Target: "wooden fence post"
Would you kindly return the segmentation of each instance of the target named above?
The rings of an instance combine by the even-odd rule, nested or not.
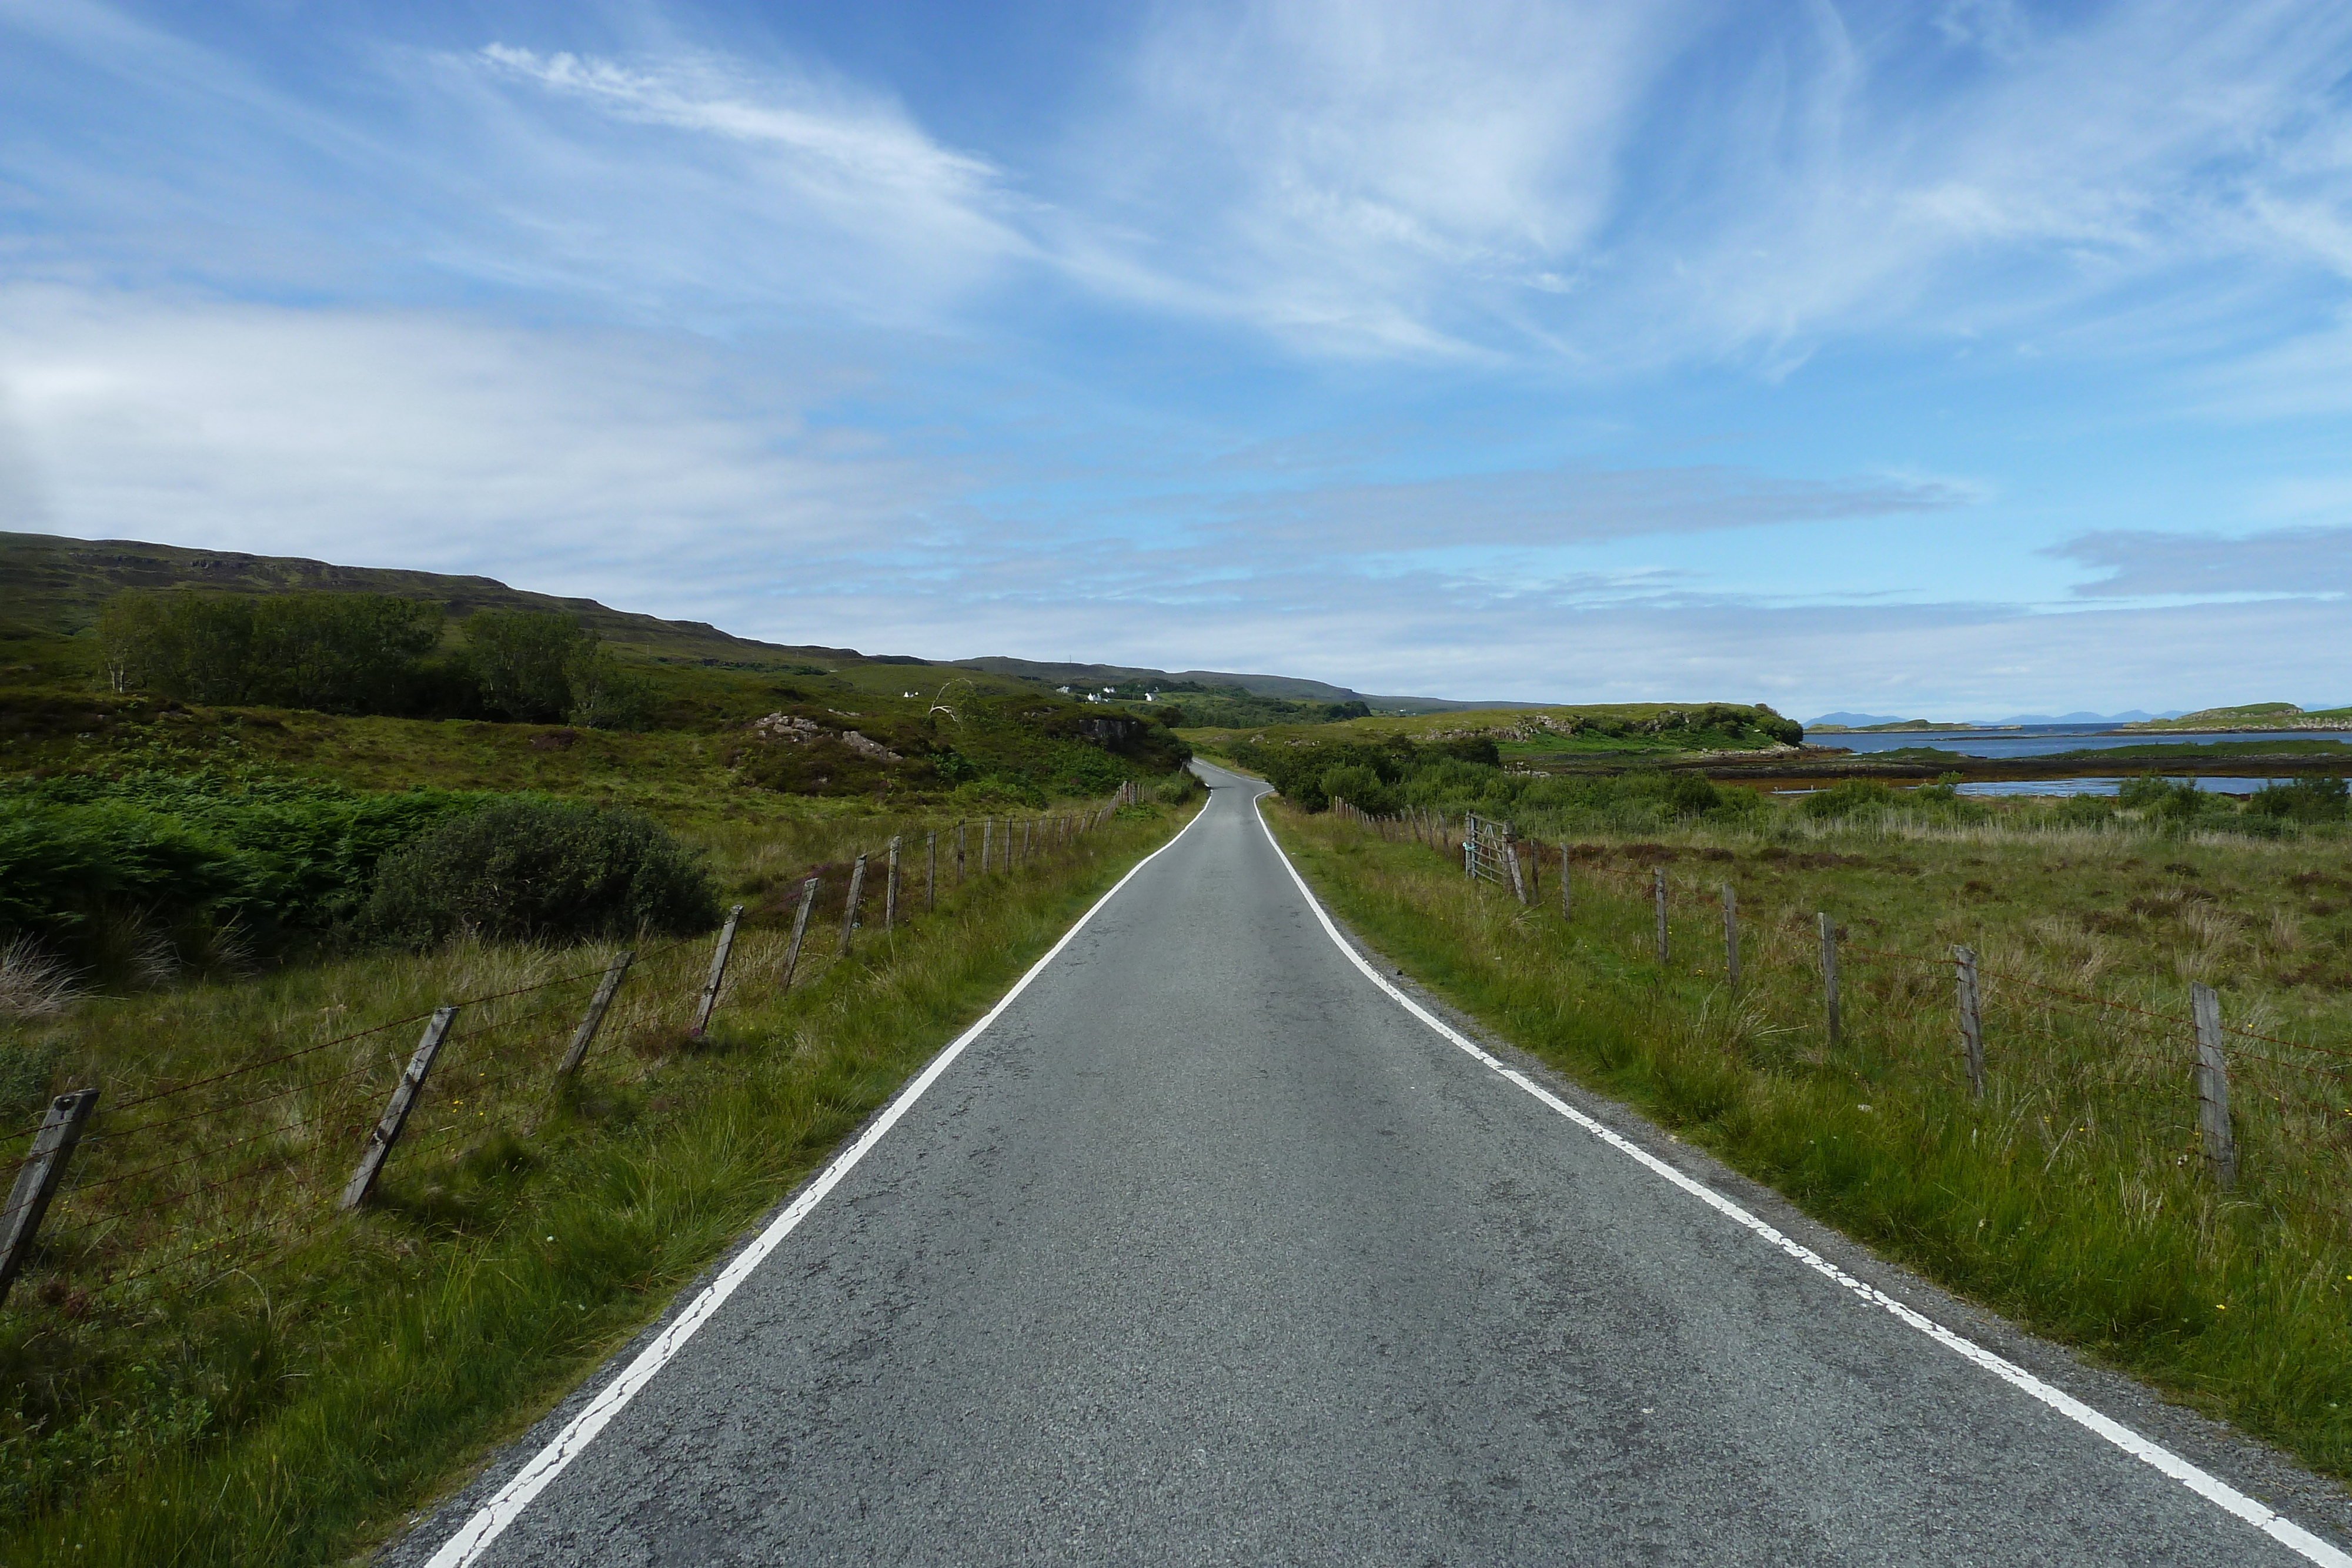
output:
[[[966,824],[960,821],[956,829],[954,861],[955,886],[961,890],[964,881],[966,865]]]
[[[558,1084],[577,1073],[601,1029],[602,1022],[635,955],[633,950],[623,949],[614,956],[599,983],[557,1071]]]
[[[1729,882],[1721,885],[1721,895],[1727,967],[1727,988],[1735,993],[1740,986],[1740,972],[1737,895],[1735,887]]]
[[[938,874],[938,834],[936,830],[927,831],[926,854],[925,914],[935,912]]]
[[[716,945],[706,984],[699,997],[695,1021],[688,1032],[690,1039],[703,1037],[719,996],[744,905],[730,906]]]
[[[1662,969],[1669,961],[1670,956],[1666,875],[1662,865],[1654,869],[1654,915],[1656,961]]]
[[[2198,1057],[2196,1078],[2199,1101],[2199,1120],[2204,1155],[2218,1185],[2226,1190],[2233,1186],[2237,1172],[2237,1157],[2229,1106],[2228,1073],[2218,995],[2209,987],[2198,982],[2191,987],[2192,1012],[2196,1028]]]
[[[779,995],[788,992],[793,979],[803,939],[819,883],[818,876],[810,875],[803,883],[780,981]]]
[[[1826,1038],[1828,1046],[1833,1050],[1839,1044],[1841,1033],[1840,993],[1837,960],[1837,928],[1831,915],[1825,912],[1817,913],[1821,961],[1824,988]]]
[[[893,835],[887,847],[885,900],[885,930],[887,935],[895,930],[899,875],[899,865],[901,841],[899,835]]]
[[[1572,917],[1571,892],[1571,881],[1570,872],[1570,842],[1563,838],[1559,845],[1561,862],[1560,879],[1560,910],[1564,922]]]
[[[1984,1061],[1977,960],[1971,948],[1955,944],[1951,950],[1956,967],[1956,986],[1959,1023],[1966,1066],[1974,1099],[1981,1101],[1985,1093]]]
[[[6,1213],[0,1217],[0,1302],[4,1302],[10,1287],[23,1267],[83,1128],[101,1092],[89,1087],[53,1098],[10,1191]]]
[[[1515,839],[1507,834],[1503,847],[1508,862],[1512,889],[1522,905],[1527,905],[1529,898]]]
[[[846,898],[837,954],[837,957],[846,957],[850,953],[861,900],[867,857],[861,852],[855,860]]]
[[[991,854],[993,831],[993,818],[983,819],[983,832],[979,866],[980,874],[984,875],[989,873],[991,866]]]
[[[376,1126],[371,1131],[360,1160],[338,1202],[339,1212],[353,1209],[369,1197],[392,1148],[397,1139],[458,1010],[457,1005],[444,1005],[433,1014]]]

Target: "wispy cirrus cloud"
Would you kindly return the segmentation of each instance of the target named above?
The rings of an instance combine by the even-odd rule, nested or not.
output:
[[[2311,597],[2352,595],[2352,526],[2318,526],[2273,529],[2240,537],[2140,530],[2103,530],[2077,537],[2045,552],[2110,574],[2075,588],[2075,593],[2093,598],[2219,597],[2252,595]]]
[[[1978,488],[1955,480],[1871,477],[1834,481],[1793,479],[1722,464],[1633,468],[1571,467],[1483,473],[1402,481],[1328,483],[1302,490],[1250,495],[1213,503],[1223,520],[1212,536],[1303,545],[1343,556],[1484,547],[1537,549],[1622,539],[1790,525],[1926,516],[1952,510],[1981,499]]]

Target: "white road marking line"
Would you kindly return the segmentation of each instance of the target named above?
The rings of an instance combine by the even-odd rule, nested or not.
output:
[[[479,1560],[498,1537],[687,1343],[739,1287],[880,1140],[969,1046],[986,1030],[1137,873],[1183,839],[1208,813],[1213,798],[1179,833],[1137,863],[1089,908],[984,1016],[938,1054],[849,1147],[837,1155],[751,1244],[741,1249],[711,1283],[429,1560],[428,1568],[465,1568]]]
[[[1367,977],[1417,1019],[1470,1056],[1573,1123],[1818,1272],[2259,1530],[2311,1562],[2331,1568],[2352,1568],[2352,1557],[2153,1441],[1856,1278],[1704,1184],[1675,1168],[1548,1091],[1458,1032],[1384,977],[1345,939],[1276,840],[1262,812],[1257,817],[1268,841],[1331,940]]]

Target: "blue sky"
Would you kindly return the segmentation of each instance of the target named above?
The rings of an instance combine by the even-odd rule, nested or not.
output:
[[[1720,699],[1936,716],[2352,696],[2352,6],[2309,4],[1506,4],[566,5],[0,0],[0,517],[8,527],[477,573],[793,643],[1297,673],[1377,691],[1564,700]]]

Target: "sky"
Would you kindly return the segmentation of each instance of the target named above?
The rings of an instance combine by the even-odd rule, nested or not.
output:
[[[1297,0],[1258,5],[826,3],[743,5],[0,0],[0,528],[472,573],[791,644],[1284,673],[1381,693],[1552,701],[1761,700],[1801,719],[1833,708],[1937,718],[2352,696],[2352,5],[2297,3]]]

